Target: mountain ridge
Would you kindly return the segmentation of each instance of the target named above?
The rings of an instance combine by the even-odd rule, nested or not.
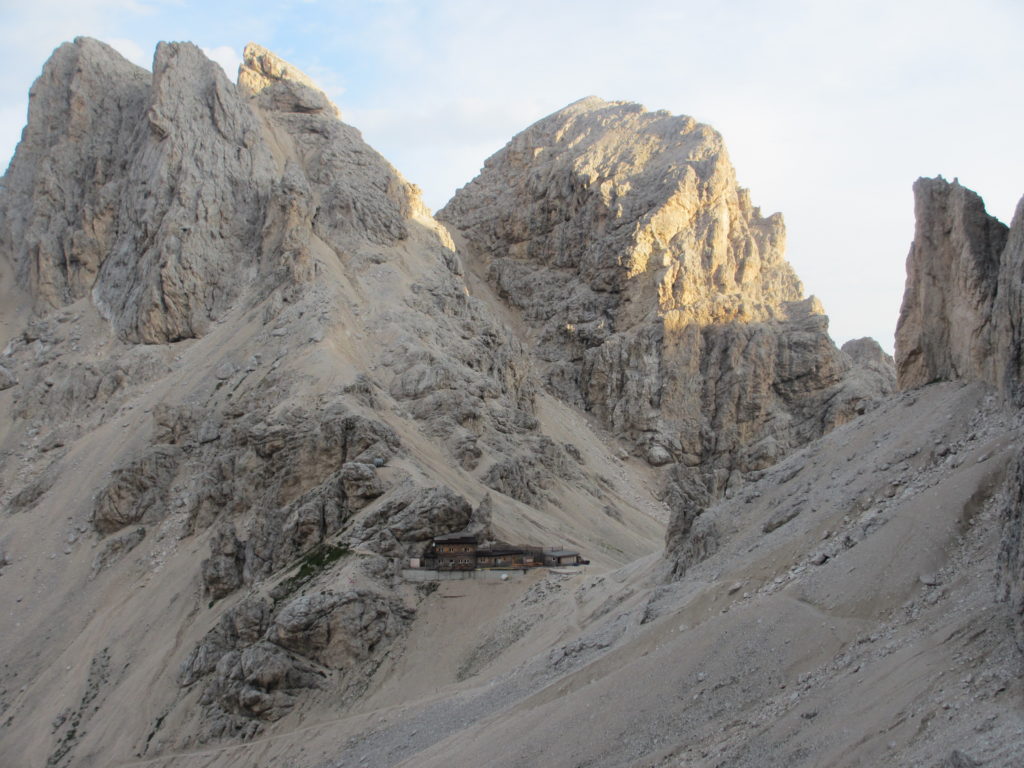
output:
[[[785,262],[782,216],[763,217],[737,183],[720,135],[688,118],[588,96],[522,131],[433,219],[412,186],[364,141],[309,78],[261,46],[247,45],[236,86],[191,43],[160,44],[151,77],[99,42],[81,38],[58,49],[34,90],[28,128],[0,192],[0,269],[6,347],[0,360],[0,605],[16,630],[0,639],[0,753],[34,765],[442,765],[459,758],[505,766],[543,758],[561,765],[810,764],[849,759],[930,764],[975,758],[1008,764],[1021,755],[1020,654],[1013,641],[1022,589],[1016,378],[994,391],[988,370],[1014,370],[1013,350],[995,366],[973,334],[958,349],[980,372],[895,393],[893,361],[870,339],[834,347],[823,311]],[[592,561],[586,570],[417,587],[400,572],[433,536],[469,527],[490,539],[578,548]],[[922,279],[958,247],[916,239],[906,292],[951,315],[928,318],[957,329],[958,285]],[[1016,217],[979,316],[1016,306],[1021,224]],[[900,339],[929,332],[908,310]],[[952,335],[921,345],[945,360]],[[972,679],[956,686],[928,669],[951,669]]]

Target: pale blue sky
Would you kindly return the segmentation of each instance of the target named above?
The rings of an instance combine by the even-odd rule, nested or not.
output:
[[[189,0],[0,0],[0,39],[6,58],[0,73],[0,162],[6,165],[24,123],[28,89],[53,47],[81,33],[104,40],[146,67],[158,40],[192,40],[232,71],[246,42],[256,40],[303,69],[323,86],[350,122],[409,179],[424,188],[426,201],[435,210],[476,173],[485,158],[531,122],[585,95],[631,100],[708,122],[723,133],[740,180],[765,212],[782,211],[787,221],[789,258],[807,287],[824,302],[836,341],[871,334],[890,350],[904,279],[904,261],[913,228],[911,184],[920,175],[955,177],[984,196],[990,211],[1007,222],[1024,188],[1024,100],[1020,95],[1024,79],[1024,4],[1018,0],[927,0],[798,1],[572,0],[568,2],[436,0],[193,2]]]

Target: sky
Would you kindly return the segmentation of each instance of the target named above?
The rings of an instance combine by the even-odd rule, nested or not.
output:
[[[586,95],[633,101],[707,122],[723,134],[739,180],[765,214],[782,211],[787,225],[787,255],[810,294],[820,297],[831,319],[831,335],[839,343],[868,334],[891,352],[913,229],[912,181],[921,176],[955,178],[984,197],[989,212],[1008,223],[1024,190],[1024,3],[1019,0],[773,0],[630,0],[514,0],[265,0],[256,3],[177,0],[0,0],[0,45],[6,53],[0,73],[0,165],[6,168],[25,121],[28,89],[55,46],[80,34],[102,39],[138,65],[149,68],[157,41],[186,39],[202,47],[234,77],[244,44],[255,40],[311,75],[341,108],[342,116],[424,193],[427,204],[436,211],[481,168],[483,161],[529,124]]]

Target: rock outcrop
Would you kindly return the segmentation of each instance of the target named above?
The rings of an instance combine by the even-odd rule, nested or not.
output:
[[[998,320],[993,313],[1000,273],[1000,259],[1007,240],[1007,227],[986,213],[982,198],[955,182],[921,178],[914,184],[916,225],[914,241],[907,259],[907,281],[896,334],[896,362],[900,387],[906,389],[937,381],[964,379],[997,383],[998,350],[1002,347]]]
[[[781,215],[763,216],[737,182],[720,134],[690,118],[643,110],[639,105],[587,98],[535,123],[487,161],[481,175],[461,190],[437,216],[461,233],[470,261],[498,294],[518,310],[536,347],[545,385],[568,403],[593,413],[608,430],[633,444],[633,452],[654,466],[683,465],[672,477],[693,475],[713,498],[737,487],[749,475],[774,463],[793,447],[805,443],[862,411],[893,388],[887,375],[850,376],[860,365],[834,346],[827,333],[828,321],[817,299],[804,297],[802,286],[783,256],[785,233]],[[694,514],[688,501],[677,512],[685,517]],[[877,373],[884,364],[877,356],[868,363]]]
[[[38,306],[60,306],[90,294],[99,271],[117,239],[121,204],[127,204],[127,148],[135,146],[151,95],[151,74],[127,61],[107,45],[84,37],[58,47],[30,92],[28,123],[4,179],[4,193],[0,211],[0,244],[13,261],[19,282],[30,290]]]
[[[1024,406],[1024,346],[1024,198],[1019,202],[1010,228],[986,213],[982,198],[964,186],[940,178],[920,179],[915,183],[915,237],[907,259],[907,282],[896,335],[896,360],[899,386],[906,390],[937,381],[981,382],[995,389],[1007,404]],[[1024,650],[1024,454],[1010,469],[1001,502],[1002,535],[999,556],[999,597],[1010,605],[1020,647]]]
[[[1010,469],[1001,504],[1001,517],[1002,527],[1001,546],[998,556],[998,598],[1008,604],[1014,627],[1018,646],[1024,652],[1024,452]]]
[[[1024,241],[1024,198],[1021,198],[1016,208],[1000,260],[999,286],[995,306],[995,314],[999,335],[997,372],[1002,390],[1007,398],[1017,406],[1024,406]]]
[[[896,358],[899,386],[906,389],[941,380],[981,381],[995,387],[1012,403],[1024,406],[1024,348],[1021,318],[1024,312],[1024,198],[1018,205],[1010,228],[986,213],[982,198],[956,181],[950,183],[940,178],[919,180],[914,184],[916,225],[915,236],[907,261],[907,282],[896,335]]]
[[[202,335],[211,321],[223,315],[254,275],[263,215],[273,174],[273,158],[260,137],[259,122],[225,77],[222,70],[191,44],[160,44],[154,58],[152,77],[97,41],[79,39],[58,49],[32,92],[29,125],[6,178],[9,201],[0,215],[0,238],[10,244],[20,280],[40,302],[58,306],[92,292],[96,304],[123,338],[152,344]]]

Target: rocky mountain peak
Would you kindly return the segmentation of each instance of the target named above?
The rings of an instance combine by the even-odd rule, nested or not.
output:
[[[883,379],[850,375],[856,363],[832,344],[821,303],[808,296],[784,256],[785,230],[781,214],[764,217],[737,180],[719,133],[689,117],[649,111],[639,105],[587,97],[533,124],[487,160],[480,175],[457,193],[437,216],[460,234],[469,266],[521,315],[547,387],[567,402],[588,411],[653,466],[673,465],[666,492],[686,519],[703,503],[738,486],[748,475],[774,463],[793,446],[803,444],[869,406],[892,385]],[[669,531],[687,531],[690,525],[681,522]]]
[[[987,213],[982,198],[962,185],[939,178],[921,178],[914,184],[916,231],[907,260],[907,282],[896,333],[896,362],[900,388],[907,389],[942,380],[981,381],[999,390],[1008,401],[1024,404],[1021,383],[1024,378],[1023,335],[1017,318],[1021,315],[1024,278],[1024,198],[1020,202],[1009,228]]]
[[[129,63],[109,47],[84,37],[57,50],[33,90],[28,126],[3,183],[6,193],[0,204],[0,236],[22,286],[33,296],[38,309],[61,306],[88,296],[120,337],[131,342],[158,343],[200,337],[245,295],[256,302],[282,283],[309,279],[309,239],[314,234],[332,243],[387,243],[407,236],[406,217],[422,210],[417,191],[363,142],[357,131],[339,122],[337,110],[306,76],[261,47],[250,44],[240,73],[242,88],[231,83],[220,68],[191,43],[160,43],[155,53],[152,74]],[[267,142],[267,130],[280,132],[283,144]]]
[[[251,41],[243,50],[243,60],[238,72],[238,85],[255,94],[259,94],[281,111],[312,112],[328,111],[340,120],[341,115],[336,106],[331,103],[311,78],[267,49]]]
[[[956,181],[948,182],[939,177],[934,179],[919,179],[914,185],[916,226],[914,240],[907,258],[907,282],[896,335],[896,361],[900,387],[909,388],[941,380],[970,379],[996,382],[992,320],[1002,252],[1007,239],[1007,227],[986,213],[982,198]]]
[[[90,38],[80,37],[56,49],[30,91],[28,119],[20,144],[3,179],[5,194],[0,210],[0,244],[12,263],[19,284],[28,290],[39,308],[62,306],[89,294],[116,235],[116,219],[122,193],[125,162],[120,153],[134,142],[137,125],[150,97],[151,77],[147,71],[130,63],[109,46]]]
[[[486,162],[483,173],[460,191],[439,215],[479,240],[487,258],[504,242],[517,244],[510,258],[531,258],[550,268],[569,270],[594,294],[624,294],[601,302],[597,296],[589,302],[610,311],[616,321],[633,322],[663,314],[667,324],[680,325],[692,319],[705,323],[722,320],[757,321],[776,316],[782,302],[802,299],[800,282],[782,257],[785,235],[781,215],[763,218],[739,186],[719,133],[689,117],[647,111],[641,105],[587,97],[532,125]],[[515,279],[507,262],[498,262],[496,279],[504,283]]]

